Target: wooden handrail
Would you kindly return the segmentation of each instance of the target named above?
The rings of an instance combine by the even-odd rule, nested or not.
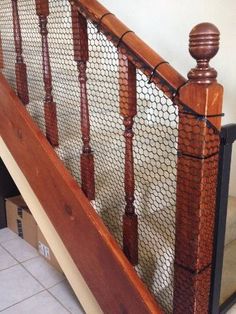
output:
[[[186,82],[186,79],[179,73],[170,65],[160,56],[142,40],[133,32],[127,32],[131,30],[125,25],[113,14],[97,1],[95,0],[69,0],[70,3],[78,8],[81,13],[88,18],[93,22],[99,25],[99,27],[114,36],[113,40],[118,43],[122,37],[122,43],[129,49],[132,54],[142,62],[145,67],[145,74],[150,75],[152,72],[157,75],[168,85],[175,91]],[[155,74],[153,80],[156,84],[160,86],[160,81],[155,79]]]
[[[104,313],[163,313],[126,258],[116,242],[107,229],[76,182],[66,169],[42,133],[34,123],[24,107],[2,74],[0,74],[0,135],[26,178],[61,238],[71,256],[100,305]]]

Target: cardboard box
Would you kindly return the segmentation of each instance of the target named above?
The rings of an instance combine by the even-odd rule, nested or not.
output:
[[[26,204],[21,196],[15,196],[17,197],[13,197],[6,199],[6,206],[7,224],[9,229],[16,233],[23,239],[33,246],[33,247],[37,248],[38,241],[37,240],[37,225],[35,221]]]
[[[38,250],[40,254],[41,255],[55,268],[60,272],[63,273],[62,269],[61,268],[49,245],[41,231],[38,226],[37,230],[38,236]]]

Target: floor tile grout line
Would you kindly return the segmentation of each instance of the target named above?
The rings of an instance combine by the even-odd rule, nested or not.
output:
[[[0,269],[0,273],[3,271],[5,271],[14,267],[20,264],[18,263],[13,265],[12,265],[6,268]]]
[[[50,290],[51,289],[55,287],[61,283],[64,281],[62,281],[58,283],[51,287],[46,289],[59,303],[63,305],[63,307],[65,307],[69,312],[73,314],[63,303],[60,303],[62,302],[58,299],[60,298],[58,298],[54,295],[53,294]],[[74,294],[75,296],[78,301],[80,307],[82,311],[86,314],[84,311],[84,308],[83,310],[82,306],[79,301],[76,295]],[[68,281],[69,287],[70,285]],[[73,290],[71,291],[74,293]],[[66,280],[65,281],[66,283]]]
[[[8,254],[18,263],[20,263],[7,249],[3,246],[0,244],[0,247]]]
[[[16,237],[2,242],[0,242],[0,245],[3,247],[2,243],[3,244],[9,242],[18,238]],[[17,237],[17,234],[16,235]]]
[[[48,289],[46,289],[49,294],[61,305],[64,309],[66,309],[67,312],[71,314],[73,313],[67,308],[66,307],[63,303],[52,294],[49,290],[50,289],[52,288],[50,288]]]
[[[45,289],[40,291],[39,291],[36,293],[30,296],[25,298],[20,301],[13,304],[7,307],[0,311],[1,312],[2,312],[14,306],[16,306],[16,305],[21,303],[39,294],[47,290]]]
[[[36,249],[34,248],[36,251],[38,255],[32,257],[23,261],[20,261],[16,259],[18,258],[14,257],[14,255],[3,246],[3,249],[13,258],[20,264],[21,264],[30,260],[32,260],[32,259],[37,257],[40,256]]]
[[[44,287],[46,286],[38,280],[39,279],[35,277],[25,266],[25,265],[22,264],[24,263],[21,264],[24,269],[44,288],[44,290],[48,291],[49,294],[61,305],[70,313],[72,313],[64,306],[66,305],[64,305],[54,296],[53,295],[49,290],[50,289],[57,285],[58,284],[62,282],[66,279],[66,277],[58,282],[58,283],[52,286],[47,288],[48,287]]]
[[[23,263],[21,265],[26,271],[28,273],[40,284],[43,288],[47,290],[48,288],[43,285],[43,283],[42,283],[28,270]],[[62,282],[64,279],[58,282],[58,283]]]
[[[22,263],[22,267],[37,281],[44,289],[44,290],[48,291],[48,292],[57,302],[63,306],[63,308],[64,308],[71,313],[65,306],[66,305],[64,305],[54,296],[53,295],[49,290],[50,289],[54,287],[58,284],[64,281],[65,281],[66,277],[60,281],[56,284],[50,287],[48,287],[48,288],[43,285],[43,283],[42,283],[28,270],[27,269]]]
[[[10,229],[8,227],[1,229],[0,230],[0,231],[5,229],[8,230],[9,230],[13,233],[15,234],[11,236],[14,236],[14,238],[8,239],[0,242],[0,246],[3,242],[4,243],[11,241],[15,239],[20,238],[17,233],[15,233]]]
[[[37,293],[14,304],[8,307],[1,311],[0,312],[1,312],[22,302],[36,295],[42,293],[40,292],[46,291],[64,308],[68,313],[72,314],[72,313],[57,297],[53,295],[49,289],[51,289],[66,280],[66,278],[64,274],[64,279],[61,280],[50,287],[47,288],[25,267],[24,263],[25,263],[31,260],[41,257],[40,255],[36,256],[33,257],[27,260],[21,262],[16,259],[7,249],[2,246],[2,248],[18,263],[10,267],[2,270],[0,272],[4,270],[6,270],[18,265],[21,265],[24,270],[34,279],[38,282],[43,289]],[[18,238],[18,237],[15,238],[11,240],[19,239]],[[25,241],[24,239],[21,240]],[[48,263],[47,261],[44,262]],[[9,241],[11,241],[10,239]],[[6,242],[8,242],[7,240]],[[1,247],[1,243],[0,245]]]
[[[67,307],[48,290],[51,289],[57,285],[63,282],[67,278],[65,278],[52,286],[47,288],[31,273],[23,266],[25,265],[21,265],[28,274],[34,279],[38,282],[43,289],[44,290],[41,290],[35,294],[29,297],[25,298],[20,301],[15,303],[8,307],[0,311],[1,312],[20,303],[25,301],[25,300],[29,299],[34,296],[41,293],[41,292],[46,291],[62,306],[64,306],[62,307],[68,311],[66,312],[72,313]],[[8,268],[8,269],[18,265],[20,265],[20,263],[17,264],[12,266]]]
[[[21,262],[18,263],[22,264],[25,263],[34,259],[41,257],[41,255],[36,255],[38,256],[35,256],[26,260],[25,260]]]
[[[61,301],[56,298],[49,290],[50,289],[54,287],[64,281],[66,279],[64,279],[60,281],[56,284],[48,288],[47,288],[31,273],[25,268],[23,264],[22,263],[22,268],[34,279],[38,282],[43,289],[37,293],[29,297],[25,298],[18,302],[13,304],[12,305],[8,307],[3,309],[1,312],[20,303],[25,301],[25,300],[29,299],[34,296],[44,291],[47,291],[57,302],[58,303],[62,306],[63,306],[63,308],[67,310],[67,312],[71,313],[71,311],[65,307],[66,306],[62,304]],[[15,265],[11,267],[18,266],[16,265]],[[11,268],[10,266],[8,269]],[[17,264],[20,265],[20,263]]]

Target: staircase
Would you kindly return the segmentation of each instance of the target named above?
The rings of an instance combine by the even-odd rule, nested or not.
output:
[[[219,32],[215,26],[207,23],[200,24],[190,32],[190,52],[199,65],[188,73],[188,82],[174,69],[97,1],[93,0],[70,1],[64,0],[9,1],[3,0],[0,9],[0,26],[3,53],[0,98],[1,114],[0,135],[25,176],[73,260],[105,313],[207,313],[209,304],[218,159],[222,110],[222,88],[216,81],[216,71],[208,66],[209,61],[218,52]],[[232,225],[226,236],[227,247],[235,237]],[[201,47],[202,39],[207,46]]]

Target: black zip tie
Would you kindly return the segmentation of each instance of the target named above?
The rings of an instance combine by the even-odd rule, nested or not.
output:
[[[155,72],[160,65],[165,64],[169,64],[169,62],[165,61],[163,61],[161,62],[155,66],[151,73],[148,83],[149,84],[151,84],[151,81],[155,73]]]
[[[201,269],[199,270],[194,270],[186,266],[179,263],[175,262],[175,266],[176,265],[181,268],[195,275],[201,274],[204,271],[211,266],[211,263],[208,264]]]
[[[183,111],[178,112],[182,114],[190,115],[194,116],[200,119],[204,119],[218,117],[222,117],[226,115],[224,113],[218,114],[203,115],[193,112]]]
[[[226,115],[223,113],[219,114],[215,114],[207,115],[205,117],[209,118],[214,117],[223,117]]]
[[[184,156],[200,160],[206,160],[214,156],[219,154],[219,151],[216,152],[212,154],[206,156],[200,155],[200,156],[192,154],[185,153],[180,151],[177,152],[179,153],[177,153],[179,157]]]
[[[103,14],[99,20],[97,24],[97,30],[99,34],[100,32],[101,24],[104,17],[108,16],[109,15],[114,15],[114,14],[110,12],[106,12],[108,13]]]
[[[119,48],[120,45],[125,35],[129,33],[135,33],[133,31],[129,30],[125,32],[119,39],[118,43],[116,47]]]
[[[172,100],[173,102],[175,98],[175,97],[179,95],[179,93],[180,89],[188,83],[188,81],[185,82],[179,86],[173,95]]]

